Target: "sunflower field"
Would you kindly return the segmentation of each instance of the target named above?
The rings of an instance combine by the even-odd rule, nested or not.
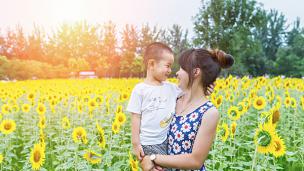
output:
[[[139,170],[139,163],[131,153],[131,141],[130,116],[125,110],[132,88],[142,79],[108,79],[74,80],[63,79],[59,80],[41,80],[10,82],[0,82],[0,170],[6,170],[119,170]],[[269,79],[264,77],[252,78],[245,77],[241,78],[231,77],[217,79],[215,89],[210,99],[220,112],[221,118],[218,126],[216,139],[205,163],[208,170],[304,170],[304,79],[274,77]],[[177,79],[170,79],[169,81],[176,83]]]

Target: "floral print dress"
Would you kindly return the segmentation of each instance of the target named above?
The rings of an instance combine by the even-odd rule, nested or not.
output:
[[[168,135],[168,153],[169,155],[173,155],[191,153],[195,139],[196,135],[201,124],[201,120],[203,116],[206,111],[214,106],[209,100],[192,112],[186,115],[180,116],[176,116],[178,115],[174,114],[169,130]],[[201,171],[206,171],[206,169],[204,165],[203,164],[200,170]],[[171,169],[176,171],[180,171],[180,169]]]

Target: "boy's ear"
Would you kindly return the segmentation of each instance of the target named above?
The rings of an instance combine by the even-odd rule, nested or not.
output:
[[[149,67],[153,67],[155,64],[155,60],[153,59],[149,59],[147,65]]]

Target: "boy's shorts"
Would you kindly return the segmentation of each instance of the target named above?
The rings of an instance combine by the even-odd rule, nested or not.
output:
[[[145,155],[157,154],[161,154],[166,155],[167,153],[167,149],[168,143],[167,145],[168,141],[166,139],[163,143],[154,145],[142,145],[143,150]]]

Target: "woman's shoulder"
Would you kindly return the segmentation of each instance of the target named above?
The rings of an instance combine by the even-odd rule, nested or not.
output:
[[[210,102],[212,104],[209,104],[208,109],[205,111],[204,116],[203,118],[207,118],[208,120],[210,119],[215,120],[219,120],[220,116],[220,114],[217,108]]]

